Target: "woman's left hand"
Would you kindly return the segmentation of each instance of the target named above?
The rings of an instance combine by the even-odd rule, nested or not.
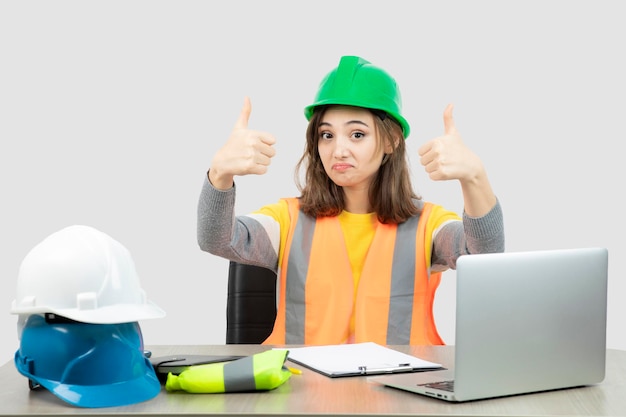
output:
[[[460,135],[456,128],[452,114],[453,110],[453,105],[449,104],[444,111],[443,117],[444,125],[444,135],[433,139],[421,146],[418,151],[421,163],[432,180],[439,181],[446,180],[473,181],[484,174],[484,170],[482,162],[478,156],[474,153],[464,144]]]

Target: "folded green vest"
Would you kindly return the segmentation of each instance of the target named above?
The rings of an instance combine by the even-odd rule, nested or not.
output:
[[[284,364],[288,354],[288,350],[271,350],[227,362],[214,363],[190,366],[178,375],[172,373],[168,374],[165,386],[167,391],[174,391],[181,390],[191,393],[217,393],[263,391],[271,390],[281,385],[289,379],[292,373]]]

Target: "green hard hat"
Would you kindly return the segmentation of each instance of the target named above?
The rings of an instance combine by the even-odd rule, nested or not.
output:
[[[394,118],[402,127],[404,138],[408,138],[410,127],[407,121],[401,114],[401,95],[395,79],[384,70],[373,65],[365,59],[355,56],[342,56],[338,66],[327,74],[320,84],[314,103],[306,107],[304,111],[306,119],[310,119],[316,107],[333,104],[354,106],[383,111]]]

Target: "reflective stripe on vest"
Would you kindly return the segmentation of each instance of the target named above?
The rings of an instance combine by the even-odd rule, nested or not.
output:
[[[292,302],[298,300],[305,300],[305,296],[306,278],[308,274],[308,267],[310,263],[310,250],[315,229],[316,224],[315,219],[304,215],[298,217],[293,235],[292,245],[296,245],[304,249],[301,251],[289,251],[288,265],[292,267],[288,269],[286,283],[286,300],[290,300],[285,303],[288,329],[285,340],[287,344],[300,344],[304,343],[305,337],[304,331],[305,327],[305,307],[304,303]]]
[[[335,216],[316,219],[299,212],[297,199],[287,199],[292,221],[281,265],[278,314],[273,332],[264,344],[329,344],[342,343],[347,340],[352,312],[355,311],[355,342],[372,341],[382,344],[444,344],[437,332],[432,313],[434,295],[440,279],[440,273],[429,275],[431,232],[424,229],[432,205],[425,203],[421,216],[416,216],[399,225],[379,224],[364,264],[355,299],[351,266],[339,221]]]
[[[224,392],[229,392],[252,391],[256,390],[256,386],[254,370],[253,356],[249,356],[224,364],[223,368],[224,386]]]

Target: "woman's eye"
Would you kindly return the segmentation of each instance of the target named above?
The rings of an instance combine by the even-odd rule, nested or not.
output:
[[[354,138],[357,139],[361,139],[366,135],[362,132],[354,132],[353,135]]]
[[[332,139],[332,134],[331,134],[328,132],[323,132],[321,133],[320,134],[320,139],[322,139],[327,140]]]

